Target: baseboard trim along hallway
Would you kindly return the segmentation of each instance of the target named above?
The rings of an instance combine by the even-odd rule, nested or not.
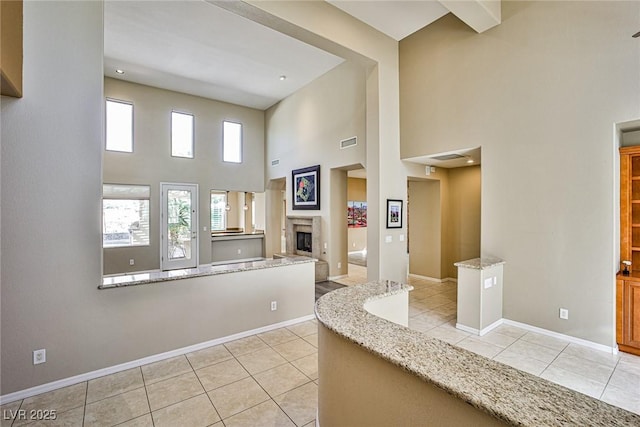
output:
[[[181,348],[158,354],[153,355],[132,361],[59,380],[0,396],[0,405],[2,405],[65,387],[94,379],[140,366],[193,352],[213,346],[233,341],[253,335],[289,326],[310,320],[315,319],[315,315],[310,315],[281,322],[223,337]]]

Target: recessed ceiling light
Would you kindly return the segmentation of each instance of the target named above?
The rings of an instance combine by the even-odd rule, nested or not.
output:
[[[117,69],[114,71],[118,74],[123,74],[125,73],[124,70],[118,69]]]
[[[474,162],[474,160],[470,158],[468,159],[467,159],[466,163],[469,164],[475,163]]]
[[[286,75],[282,75],[278,78],[282,81],[283,81],[287,79],[287,76]]]

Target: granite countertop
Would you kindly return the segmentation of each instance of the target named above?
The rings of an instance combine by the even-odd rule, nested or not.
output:
[[[317,261],[313,258],[302,256],[289,256],[283,258],[246,262],[212,265],[208,265],[195,268],[153,272],[147,273],[137,273],[105,277],[104,276],[102,285],[98,286],[99,289],[106,289],[146,284],[190,278],[223,274],[262,269],[312,262]]]
[[[499,265],[505,264],[505,261],[499,258],[495,257],[481,257],[454,263],[454,266],[472,269],[478,269],[480,270],[485,269]]]
[[[537,426],[640,426],[640,416],[540,378],[415,331],[368,313],[363,307],[365,302],[410,289],[406,284],[389,292],[387,288],[387,281],[378,281],[336,290],[323,296],[317,301],[315,311],[319,322],[329,329],[385,360],[440,388],[479,409],[512,425]]]
[[[236,231],[212,232],[210,237],[216,237],[237,236],[264,236],[264,231],[259,231],[247,232],[239,230]]]

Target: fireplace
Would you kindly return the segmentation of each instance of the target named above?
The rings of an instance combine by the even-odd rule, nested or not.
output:
[[[286,240],[286,253],[313,257],[320,260],[321,255],[320,230],[321,218],[317,216],[304,217],[300,216],[287,216],[286,221],[286,230],[285,234]]]
[[[286,216],[286,230],[285,234],[286,242],[286,253],[292,255],[310,256],[316,259],[315,268],[316,272],[315,277],[316,282],[327,280],[329,271],[327,262],[322,259],[324,254],[322,250],[321,239],[321,216]]]
[[[312,233],[297,231],[296,234],[297,242],[296,249],[299,251],[306,252],[310,254],[312,253]]]

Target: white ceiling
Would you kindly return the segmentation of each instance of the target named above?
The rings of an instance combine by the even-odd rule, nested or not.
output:
[[[328,2],[398,41],[421,29],[450,12],[442,4],[435,0],[387,1],[376,0],[372,1],[336,0],[325,0]]]
[[[263,110],[291,94],[344,61],[343,59],[275,31],[204,1],[117,1],[107,0],[104,7],[104,72],[106,76],[251,107]],[[115,69],[124,69],[125,75],[116,74]],[[283,82],[279,79],[283,74],[287,77]]]
[[[343,59],[249,20],[203,0],[189,1],[128,1],[106,0],[104,8],[104,70],[105,76],[228,102],[263,110],[293,93],[341,63]],[[436,0],[392,1],[341,1],[327,0],[332,4],[395,39],[399,40],[420,29],[447,13],[447,9]],[[116,74],[115,69],[125,70],[125,75]],[[279,80],[282,75],[288,77],[283,81]]]

